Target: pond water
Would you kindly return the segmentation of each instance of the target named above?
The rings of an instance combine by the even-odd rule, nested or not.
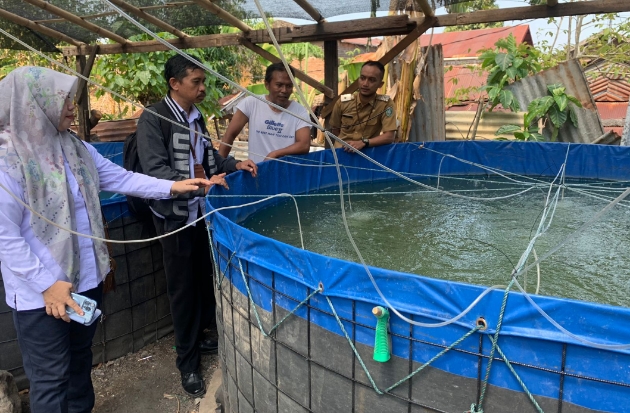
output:
[[[422,188],[403,180],[351,185],[351,205],[346,201],[347,218],[350,230],[365,260],[369,265],[437,278],[489,286],[508,283],[513,269],[536,231],[547,199],[549,184],[541,181],[534,184],[511,183],[495,177],[442,178],[439,187],[466,196],[489,198],[514,194],[536,185],[534,189],[524,194],[501,200],[485,201],[455,197]],[[540,264],[539,294],[597,302],[628,307],[630,286],[630,202],[618,205],[582,233],[571,237],[569,242]],[[336,189],[297,198],[306,249],[325,255],[358,262],[358,258],[348,239],[343,224],[338,193]],[[614,198],[622,191],[612,183],[587,181],[567,182],[548,231],[536,241],[535,250],[539,257],[553,248],[609,203],[602,197]],[[288,199],[259,211],[240,224],[258,233],[295,246],[301,247],[294,202]],[[528,292],[535,292],[538,284],[537,268],[532,268],[519,280]],[[434,179],[421,182],[434,186],[438,183]],[[587,191],[590,196],[576,191]]]

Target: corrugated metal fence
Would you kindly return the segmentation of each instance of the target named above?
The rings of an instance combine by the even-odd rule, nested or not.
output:
[[[520,105],[522,110],[526,110],[527,107],[534,99],[548,95],[547,85],[560,84],[565,85],[567,94],[575,96],[582,104],[583,108],[575,108],[579,122],[577,128],[568,120],[559,132],[558,141],[563,142],[591,143],[605,133],[586,79],[581,66],[577,60],[572,60],[562,63],[555,67],[516,82],[508,87],[513,93]],[[545,129],[544,134],[549,139],[551,133]]]
[[[475,138],[475,140],[491,140],[499,138],[494,134],[501,126],[509,124],[522,125],[524,112],[513,113],[511,112],[485,112],[480,120]],[[447,111],[445,115],[446,127],[446,140],[466,140],[475,117],[476,111]],[[504,138],[513,139],[514,137],[510,135],[503,135]]]

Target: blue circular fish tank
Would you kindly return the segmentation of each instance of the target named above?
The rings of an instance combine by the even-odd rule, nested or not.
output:
[[[264,412],[388,413],[393,412],[625,412],[630,398],[630,312],[628,308],[560,298],[523,294],[510,283],[510,291],[370,267],[371,278],[363,265],[300,249],[250,231],[240,223],[282,198],[262,199],[279,194],[307,194],[338,187],[338,176],[332,151],[323,151],[286,162],[263,162],[257,178],[239,172],[228,177],[230,191],[215,186],[208,196],[207,207],[220,210],[208,217],[217,269],[215,289],[223,376],[224,410],[229,413]],[[404,174],[462,176],[489,174],[481,165],[498,171],[552,180],[565,162],[567,179],[608,180],[624,185],[630,175],[630,148],[552,143],[496,142],[433,142],[421,144],[399,144],[369,149],[364,153],[382,164]],[[359,155],[337,151],[344,184],[386,180],[394,177]],[[373,312],[379,305],[391,314],[385,334],[392,358],[383,362],[373,360],[378,321]]]

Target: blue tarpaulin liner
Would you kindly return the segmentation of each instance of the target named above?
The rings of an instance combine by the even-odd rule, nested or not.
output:
[[[521,293],[510,292],[499,340],[499,344],[509,360],[542,367],[537,370],[516,368],[533,395],[557,398],[560,391],[564,401],[589,409],[613,412],[626,411],[630,393],[630,353],[628,349],[605,350],[594,348],[559,331],[534,308]],[[630,175],[630,148],[593,145],[572,145],[556,143],[469,142],[433,142],[421,144],[400,144],[368,149],[365,154],[398,172],[431,175],[488,175],[478,164],[521,175],[554,178],[566,160],[566,178],[626,181]],[[256,267],[263,279],[270,271],[289,280],[283,292],[299,301],[321,284],[325,291],[311,299],[311,306],[329,308],[321,295],[332,298],[341,313],[351,300],[368,315],[374,305],[385,305],[361,265],[313,253],[278,242],[245,229],[237,224],[259,209],[279,200],[278,198],[254,205],[223,210],[210,216],[213,239],[219,249],[249,264],[249,275],[256,278]],[[250,203],[258,199],[251,195],[302,194],[338,186],[338,178],[331,151],[323,151],[290,159],[294,164],[267,162],[260,164],[257,179],[241,172],[228,176],[229,190],[214,186],[208,199],[209,208],[222,208]],[[431,323],[450,319],[465,310],[486,288],[370,267],[376,283],[394,308],[417,321]],[[534,301],[550,316],[566,329],[582,339],[604,345],[630,344],[630,309],[557,298],[534,296]],[[504,293],[494,289],[468,313],[454,324],[440,328],[411,328],[412,336],[447,346],[475,326],[478,317],[484,317],[490,327],[483,334],[494,334]],[[359,155],[337,151],[344,183],[396,178]],[[435,363],[435,367],[459,376],[476,377],[479,372],[448,353]],[[520,391],[521,387],[504,363],[495,363],[489,381],[490,385]],[[311,311],[310,322],[337,334],[342,334],[334,318]],[[268,289],[251,287],[255,304],[270,312],[274,298]],[[393,334],[409,336],[410,326],[394,315],[390,327]],[[409,358],[409,345],[394,340],[392,351],[395,356]],[[353,339],[360,343],[373,346],[374,335],[357,329]],[[556,371],[562,368],[568,373],[560,390],[556,379],[544,368]],[[230,280],[241,293],[248,294],[244,284],[232,267]],[[422,363],[438,351],[412,351],[414,361]],[[470,337],[459,346],[474,352],[478,350],[480,340]],[[213,197],[213,195],[244,195],[232,197]],[[596,380],[616,382],[608,386]],[[483,352],[489,353],[490,345],[486,345]],[[305,313],[297,311],[297,316],[306,317]],[[581,380],[582,375],[592,380]]]
[[[92,143],[92,144],[102,156],[115,163],[120,166],[122,166],[123,160],[123,142],[104,142],[102,143],[98,142]]]

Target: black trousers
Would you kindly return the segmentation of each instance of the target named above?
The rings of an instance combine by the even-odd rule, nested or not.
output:
[[[98,321],[89,326],[85,326],[73,321],[69,323],[46,314],[45,308],[23,311],[13,311],[13,318],[23,359],[24,369],[30,383],[30,407],[32,413],[87,413],[92,411],[95,399],[91,378],[92,356],[91,348]],[[99,308],[102,301],[102,283],[98,286],[81,294],[97,301]]]
[[[211,326],[214,321],[215,302],[213,280],[213,268],[209,248],[209,242],[205,222],[201,220],[196,226],[188,228],[160,240],[163,250],[163,258],[164,268],[167,280],[167,290],[173,322],[177,355],[176,366],[183,373],[197,371],[200,363],[200,355],[197,343],[203,338],[203,330]],[[153,215],[157,235],[164,235],[164,220]]]

